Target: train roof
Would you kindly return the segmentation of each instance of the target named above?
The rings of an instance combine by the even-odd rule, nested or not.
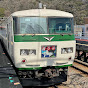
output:
[[[48,9],[29,9],[31,10],[26,10],[14,12],[12,15],[13,16],[21,17],[24,16],[34,16],[32,17],[36,16],[40,17],[39,16],[45,17],[49,17],[53,16],[54,17],[68,17],[72,18],[74,16],[70,13],[58,10]]]

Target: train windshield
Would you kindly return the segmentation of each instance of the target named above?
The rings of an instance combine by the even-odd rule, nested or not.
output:
[[[49,18],[49,32],[50,34],[54,34],[57,33],[55,34],[60,33],[71,33],[73,28],[73,19],[71,18]]]
[[[15,28],[15,34],[47,34],[47,23],[46,18],[40,17],[20,17],[18,18],[14,18],[15,22],[15,24],[17,28]]]
[[[72,18],[52,18],[38,17],[15,17],[13,18],[14,22],[14,33],[17,34],[51,34],[66,33],[67,32],[68,33],[72,32],[73,27],[73,23]]]

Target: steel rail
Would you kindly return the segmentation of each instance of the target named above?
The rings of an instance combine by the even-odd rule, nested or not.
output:
[[[82,72],[83,73],[88,75],[88,72],[78,67],[73,64],[74,65],[70,66]],[[88,64],[79,60],[74,60],[74,62],[86,67],[88,67]]]

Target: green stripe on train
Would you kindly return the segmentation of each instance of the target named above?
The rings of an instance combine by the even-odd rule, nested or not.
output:
[[[66,41],[75,40],[75,38],[74,34],[71,35],[67,34],[65,35],[33,35],[35,36],[29,35],[23,35],[25,36],[19,35],[14,35],[14,42],[48,42],[48,40],[43,37],[50,37],[48,38],[53,37],[55,37],[50,41]]]
[[[36,67],[32,68],[16,68],[19,70],[38,70],[43,68],[41,67]],[[55,66],[55,68],[60,68],[65,67],[72,66],[72,64],[68,65],[66,65],[60,66]]]

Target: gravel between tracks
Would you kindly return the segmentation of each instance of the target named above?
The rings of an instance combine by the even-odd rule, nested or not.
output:
[[[88,75],[86,75],[79,71],[71,67],[69,67],[68,70],[68,80],[62,84],[57,87],[59,88],[88,88]]]

